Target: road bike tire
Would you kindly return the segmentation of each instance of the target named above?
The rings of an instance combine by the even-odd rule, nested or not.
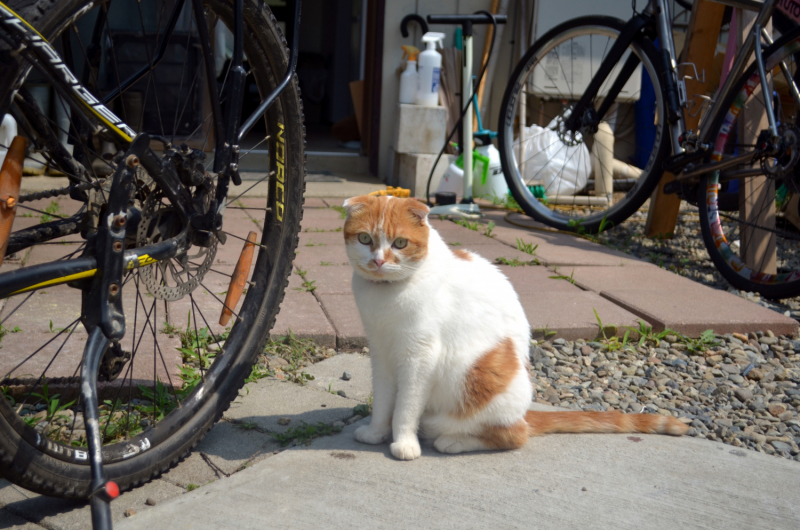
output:
[[[796,257],[800,251],[800,228],[789,220],[796,212],[788,212],[788,206],[796,207],[789,201],[782,211],[776,207],[777,192],[781,185],[789,186],[797,196],[798,171],[796,167],[785,177],[766,178],[763,174],[739,179],[739,201],[751,200],[753,207],[765,215],[751,224],[770,245],[774,245],[776,259],[774,263],[763,257],[769,253],[761,253],[761,262],[754,257],[748,258],[748,241],[742,242],[741,223],[738,214],[719,213],[726,210],[739,211],[738,207],[719,208],[720,199],[729,194],[720,194],[720,173],[716,172],[704,175],[700,180],[698,198],[701,231],[704,243],[712,261],[722,275],[731,285],[740,290],[759,293],[766,298],[781,299],[800,295],[800,265]],[[753,147],[735,141],[743,126],[753,136],[760,132],[744,123],[740,127],[739,118],[744,115],[743,108],[756,112],[765,106],[760,87],[755,61],[736,81],[730,94],[721,107],[728,111],[717,117],[712,128],[715,141],[712,161],[736,150],[737,154]],[[798,66],[796,56],[800,50],[800,27],[795,27],[763,51],[767,74],[770,80],[783,78],[782,74],[775,75],[779,61],[785,61],[791,74],[796,77]],[[800,108],[789,95],[779,92],[781,104],[776,117],[784,127],[797,129]],[[760,166],[761,162],[757,160],[738,169]],[[765,220],[773,215],[774,210],[774,221]],[[745,265],[745,259],[753,265]]]
[[[570,110],[565,101],[577,101],[581,95],[570,91],[581,89],[575,79],[576,66],[569,61],[569,73],[565,69],[559,50],[588,48],[594,50],[604,49],[602,57],[592,56],[591,68],[596,68],[626,24],[623,20],[602,16],[590,16],[573,19],[554,28],[537,40],[518,63],[511,75],[501,104],[498,141],[503,170],[512,196],[528,216],[557,229],[577,232],[596,233],[621,223],[641,207],[656,187],[662,173],[662,162],[669,151],[669,139],[666,124],[666,100],[659,51],[649,39],[639,36],[631,43],[617,66],[633,52],[640,60],[641,79],[647,76],[653,88],[653,103],[643,112],[653,112],[654,131],[651,146],[645,142],[636,145],[611,127],[612,118],[616,127],[635,127],[634,102],[642,99],[642,86],[630,89],[613,104],[617,107],[603,121],[614,134],[614,164],[619,165],[620,158],[627,163],[631,155],[644,166],[638,178],[629,178],[630,189],[624,194],[618,191],[613,192],[613,205],[582,206],[575,203],[597,201],[604,191],[585,187],[580,198],[557,194],[563,183],[564,168],[573,160],[578,160],[577,166],[592,167],[592,175],[609,170],[598,155],[602,150],[593,151],[596,142],[597,135],[587,138],[578,133],[571,137],[556,129],[562,144],[545,163],[541,158],[535,166],[525,166],[525,178],[521,173],[516,154],[520,150],[518,117],[523,86],[527,85],[532,93],[525,98],[526,110],[525,131],[538,131],[522,148],[522,159],[526,163],[538,156],[533,147],[531,156],[527,156],[528,142],[541,135],[554,136],[532,126],[558,125]],[[563,151],[564,166],[547,167]],[[536,197],[543,191],[549,198],[555,186],[556,194],[546,202]],[[616,71],[611,72],[601,90],[612,84]],[[536,180],[540,174],[549,174],[550,182]],[[536,82],[537,75],[552,86]],[[557,98],[564,101],[560,108],[555,108]],[[558,144],[553,140],[545,149]],[[567,88],[563,94],[559,84]],[[631,171],[628,164],[622,171]],[[542,70],[534,71],[540,65]],[[556,73],[548,73],[547,68]]]
[[[295,76],[266,114],[265,123],[269,140],[269,163],[263,180],[276,173],[277,157],[283,155],[279,169],[281,182],[269,177],[269,195],[264,208],[251,208],[265,215],[251,220],[261,231],[260,244],[248,289],[240,305],[225,343],[217,342],[212,327],[203,314],[204,302],[192,299],[185,332],[191,336],[190,324],[194,313],[194,340],[200,365],[202,378],[184,400],[167,410],[166,416],[147,425],[135,436],[129,425],[133,401],[127,404],[129,439],[114,440],[103,448],[105,478],[116,482],[123,491],[150,481],[183,459],[227,409],[252,372],[254,360],[262,352],[282,302],[294,259],[302,216],[305,168],[305,131],[297,78]],[[22,406],[13,407],[9,399],[0,399],[0,474],[9,481],[40,494],[67,498],[86,499],[90,493],[90,471],[84,448],[48,438],[46,425],[41,434],[24,422]],[[244,49],[252,76],[262,97],[278,84],[289,64],[289,51],[274,16],[262,0],[244,0]],[[77,20],[101,6],[101,2],[80,0],[11,0],[6,4],[49,40],[72,28]],[[28,74],[27,64],[10,60],[7,46],[0,50],[5,75],[0,80],[0,94]],[[154,298],[151,312],[146,315],[153,334],[153,374],[161,340],[169,348],[174,337],[160,327]],[[232,27],[232,2],[228,0],[204,0],[205,8],[228,26]],[[145,304],[137,274],[135,307],[140,297],[143,308],[139,323],[126,312],[128,332],[144,325]],[[159,387],[159,376],[153,375],[151,407],[157,417],[159,400],[173,398]],[[219,348],[215,356],[209,356],[209,332]],[[79,384],[72,377],[51,381],[53,385]],[[198,332],[198,311],[207,325],[206,334]],[[8,335],[0,355],[13,354]],[[245,186],[230,188],[230,203],[242,191]],[[65,345],[71,336],[81,334],[79,323],[68,333]],[[134,367],[131,359],[129,387],[134,389]],[[106,430],[114,417],[114,404],[107,414]],[[242,243],[228,236],[227,244],[240,247]],[[12,379],[0,381],[6,394]],[[133,352],[135,356],[144,337],[144,330]],[[207,355],[209,364],[204,372],[202,355]],[[68,442],[76,433],[74,420]],[[215,295],[197,290],[193,294]],[[233,206],[229,206],[225,218],[231,214]],[[79,301],[80,290],[73,291]]]

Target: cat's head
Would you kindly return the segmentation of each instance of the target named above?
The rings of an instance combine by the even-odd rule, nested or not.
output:
[[[388,197],[360,196],[346,200],[343,205],[347,211],[347,219],[344,226],[344,236],[348,255],[351,263],[357,273],[368,280],[394,282],[408,278],[420,267],[428,252],[428,242],[430,230],[427,220],[429,208],[415,199]]]

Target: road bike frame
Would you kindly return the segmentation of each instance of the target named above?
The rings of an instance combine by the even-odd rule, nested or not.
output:
[[[186,0],[177,0],[153,60],[100,100],[84,87],[47,39],[15,12],[0,1],[0,37],[31,65],[36,66],[92,132],[109,135],[126,149],[113,175],[105,212],[100,219],[93,250],[82,257],[23,268],[0,275],[0,298],[69,282],[80,282],[86,296],[84,325],[89,333],[81,367],[81,390],[84,406],[92,481],[91,503],[93,527],[105,530],[111,528],[110,503],[116,486],[103,478],[102,447],[98,418],[96,381],[100,362],[111,342],[120,340],[126,332],[121,293],[123,271],[171,258],[188,249],[191,244],[190,229],[202,233],[214,233],[224,242],[221,230],[230,180],[241,185],[238,169],[239,146],[244,136],[290,83],[297,63],[301,0],[296,0],[292,48],[287,70],[280,82],[243,123],[239,122],[245,86],[243,0],[233,0],[233,29],[234,46],[229,75],[231,80],[227,117],[223,116],[216,80],[213,52],[201,0],[191,0],[202,51],[215,128],[216,147],[213,171],[218,175],[215,194],[206,213],[195,213],[191,195],[181,182],[173,167],[150,147],[150,136],[143,132],[138,134],[105,106],[154,69],[162,59]],[[130,250],[124,250],[129,192],[136,169],[140,164],[160,187],[181,218],[183,228],[178,235],[158,243]],[[26,237],[15,241],[17,250],[80,230],[79,214],[68,219],[46,224],[57,227],[49,236],[43,235],[47,228],[26,229]],[[55,160],[65,167],[77,167],[71,155],[56,142],[47,143]],[[70,177],[71,185],[92,185],[75,172]],[[72,15],[74,21],[94,6],[89,4]],[[102,6],[98,18],[102,24],[109,10],[107,4]],[[12,94],[2,94],[1,107],[9,104]],[[165,139],[153,137],[168,146]],[[102,33],[95,31],[95,40]],[[0,108],[0,115],[8,109]]]

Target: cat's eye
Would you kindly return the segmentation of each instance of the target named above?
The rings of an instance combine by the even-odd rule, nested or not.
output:
[[[365,245],[368,245],[372,243],[372,239],[370,235],[366,233],[359,233],[358,238],[359,242]]]
[[[408,240],[404,238],[398,238],[394,240],[393,245],[394,247],[398,249],[402,249],[406,247],[408,243]]]

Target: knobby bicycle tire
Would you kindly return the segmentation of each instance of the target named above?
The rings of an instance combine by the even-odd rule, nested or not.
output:
[[[305,133],[298,84],[296,76],[268,111],[266,121],[269,138],[269,170],[276,167],[276,145],[283,150],[282,193],[276,193],[276,178],[269,178],[269,197],[263,222],[263,235],[250,286],[224,348],[207,372],[204,379],[187,398],[185,407],[177,409],[147,432],[159,432],[158,441],[127,458],[119,458],[104,464],[105,478],[115,481],[123,491],[151,480],[183,459],[227,409],[250,374],[255,357],[262,351],[283,299],[298,241],[305,185]],[[68,446],[43,440],[25,423],[5,399],[0,399],[0,474],[11,482],[42,494],[71,498],[87,498],[90,492],[90,473],[88,462]],[[244,0],[244,50],[250,62],[251,70],[262,96],[275,87],[286,70],[289,60],[286,42],[277,27],[277,21],[265,4],[258,0]],[[101,3],[82,0],[15,0],[7,4],[48,39],[58,35],[75,19]],[[27,65],[11,57],[6,46],[0,49],[0,95],[28,72]],[[232,3],[227,0],[205,0],[205,6],[232,28]],[[232,186],[229,195],[233,199],[242,190]],[[112,454],[120,454],[105,447],[104,462]]]

